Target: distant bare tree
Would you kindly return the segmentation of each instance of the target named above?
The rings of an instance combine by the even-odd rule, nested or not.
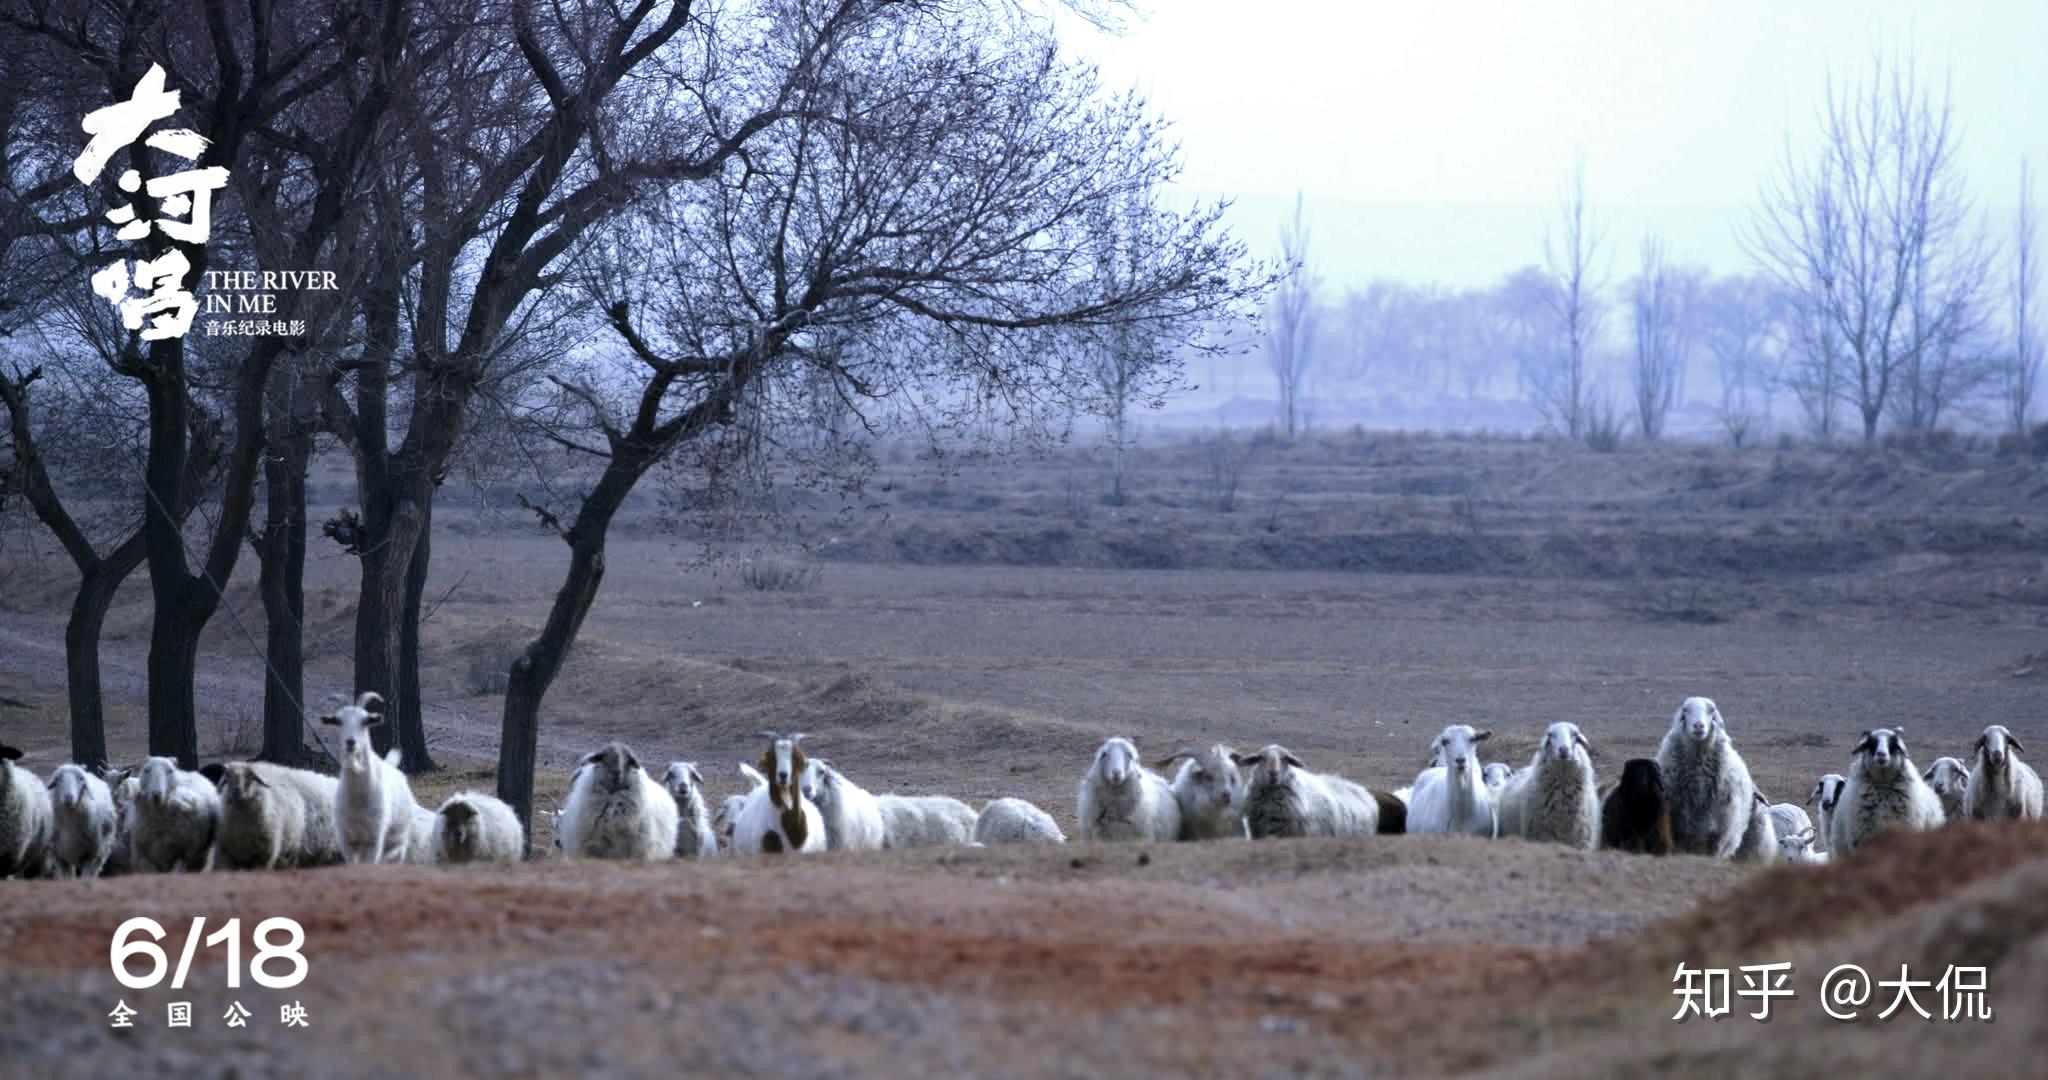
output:
[[[1859,412],[1866,441],[1873,439],[1901,382],[1910,381],[1916,400],[1905,412],[1911,423],[1931,422],[1952,397],[1965,365],[1975,362],[1966,341],[1980,314],[1977,295],[1986,276],[1986,247],[1969,230],[1971,205],[1956,163],[1958,140],[1946,91],[1937,100],[1919,84],[1911,58],[1889,62],[1875,55],[1868,84],[1829,87],[1820,115],[1821,152],[1810,158],[1788,146],[1779,175],[1766,182],[1761,207],[1744,238],[1753,258],[1794,297],[1802,322],[1797,364],[1806,369],[1792,377],[1795,387],[1839,393]]]
[[[1666,261],[1661,242],[1652,235],[1642,242],[1640,273],[1631,285],[1631,306],[1634,349],[1632,385],[1638,431],[1647,441],[1661,438],[1670,412],[1676,401],[1689,344],[1687,299],[1676,274]]]
[[[1320,280],[1307,263],[1310,232],[1305,216],[1302,194],[1298,193],[1292,218],[1281,234],[1282,262],[1289,274],[1275,292],[1270,304],[1265,354],[1277,382],[1280,399],[1280,416],[1283,432],[1289,439],[1296,438],[1303,426],[1301,395],[1314,360]]]
[[[1583,163],[1576,164],[1560,200],[1560,224],[1545,235],[1546,267],[1550,282],[1549,298],[1563,347],[1539,372],[1536,402],[1547,418],[1574,439],[1586,434],[1593,391],[1587,368],[1587,353],[1599,334],[1603,317],[1593,265],[1602,238],[1587,209]]]
[[[1137,319],[1117,323],[1101,331],[1099,346],[1094,347],[1093,373],[1098,395],[1092,406],[1105,423],[1112,457],[1112,502],[1121,506],[1126,500],[1127,451],[1133,443],[1130,412],[1133,408],[1158,403],[1167,369],[1161,350],[1172,346],[1161,338],[1157,327]],[[1120,294],[1140,287],[1145,270],[1144,232],[1152,208],[1135,199],[1101,216],[1096,229],[1098,276],[1110,291]]]
[[[2003,389],[2006,422],[2016,434],[2024,435],[2028,429],[2039,376],[2041,347],[2034,330],[2034,292],[2038,270],[2035,252],[2037,233],[2029,163],[2023,159],[2021,165],[2020,194],[2017,214],[2012,287],[2012,329],[2014,336],[2013,352],[2005,367]]]
[[[1699,338],[1715,362],[1720,390],[1715,415],[1732,443],[1740,447],[1765,424],[1772,412],[1772,392],[1778,380],[1773,362],[1787,332],[1780,298],[1768,280],[1754,276],[1735,276],[1714,280],[1703,290],[1695,322]]]

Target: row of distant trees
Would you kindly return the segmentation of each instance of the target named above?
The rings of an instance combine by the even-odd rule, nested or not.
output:
[[[1381,280],[1334,295],[1313,268],[1310,229],[1299,202],[1280,239],[1282,262],[1295,270],[1269,300],[1262,352],[1279,392],[1278,426],[1291,436],[1304,424],[1307,387],[1367,386],[1437,397],[1513,396],[1533,403],[1547,422],[1573,438],[1629,428],[1644,439],[1659,439],[1680,402],[1706,402],[1728,437],[1740,444],[1769,425],[1787,399],[1801,427],[1824,440],[1854,430],[1868,441],[1886,424],[1907,431],[1971,421],[2023,432],[2035,418],[2041,365],[2036,220],[2029,168],[2021,161],[2018,211],[2005,246],[1993,239],[2005,230],[1979,211],[1956,164],[1959,138],[1948,99],[1920,83],[1911,62],[1877,58],[1861,82],[1832,83],[1819,113],[1817,146],[1790,148],[1741,238],[1755,269],[1722,277],[1678,260],[1655,235],[1643,238],[1633,260],[1612,246],[1589,200],[1583,166],[1567,179],[1540,263],[1514,271],[1490,287],[1459,290]]]

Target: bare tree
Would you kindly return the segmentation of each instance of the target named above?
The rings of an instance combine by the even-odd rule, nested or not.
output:
[[[1303,428],[1302,395],[1314,360],[1320,280],[1307,263],[1310,232],[1305,216],[1303,196],[1298,192],[1293,215],[1281,234],[1281,261],[1288,269],[1288,276],[1274,293],[1270,304],[1265,355],[1278,385],[1281,430],[1289,440],[1297,436]]]
[[[1969,230],[1971,206],[1956,165],[1958,140],[1946,91],[1937,99],[1920,85],[1911,58],[1889,62],[1877,55],[1867,84],[1841,87],[1831,79],[1819,117],[1821,152],[1809,157],[1788,145],[1780,172],[1764,186],[1762,204],[1744,238],[1752,257],[1794,297],[1802,328],[1794,386],[1840,394],[1858,411],[1866,441],[1873,439],[1901,382],[1910,380],[1918,399],[1906,413],[1917,424],[1937,416],[1966,360],[1966,340],[1979,314],[1977,296],[1986,275],[1986,248]]]
[[[2034,247],[2038,240],[2029,163],[2023,159],[2021,165],[2019,204],[2016,216],[2012,289],[2012,328],[2015,346],[2004,371],[2003,390],[2006,422],[2015,434],[2024,436],[2029,429],[2040,369],[2040,344],[2034,328],[2034,293],[2038,272]]]
[[[718,463],[743,450],[742,400],[765,385],[839,395],[871,417],[875,403],[898,403],[935,431],[969,432],[990,414],[1026,428],[1063,419],[1096,392],[1089,366],[1106,335],[1130,323],[1148,340],[1182,342],[1218,317],[1259,301],[1266,282],[1245,271],[1242,247],[1220,231],[1220,206],[1177,213],[1158,205],[1156,193],[1178,166],[1140,101],[1103,98],[1091,70],[1061,59],[1046,28],[1002,22],[999,8],[907,4],[877,9],[835,29],[830,49],[808,48],[819,24],[802,4],[786,8],[753,61],[769,65],[788,88],[782,120],[764,126],[748,146],[747,165],[670,184],[612,227],[584,283],[623,347],[558,389],[579,407],[585,432],[558,426],[550,436],[590,464],[590,481],[569,507],[535,511],[568,545],[568,567],[543,629],[511,665],[499,769],[499,795],[527,816],[542,703],[603,583],[607,530],[627,496],[653,467],[680,459],[710,485]],[[1122,224],[1125,272],[1101,276],[1098,221],[1113,213]],[[794,404],[787,395],[765,395],[764,405]]]
[[[1572,439],[1586,434],[1594,392],[1587,366],[1587,354],[1599,335],[1604,314],[1598,295],[1600,287],[1593,266],[1602,237],[1588,210],[1583,165],[1576,164],[1560,200],[1560,223],[1545,235],[1546,267],[1551,286],[1548,293],[1561,347],[1551,362],[1540,367],[1536,389],[1538,406],[1552,424],[1560,425]]]
[[[1660,240],[1651,235],[1642,242],[1640,272],[1631,285],[1631,306],[1634,349],[1632,385],[1638,431],[1647,441],[1661,438],[1669,414],[1676,401],[1689,344],[1688,324],[1692,316],[1678,276],[1666,260]]]
[[[1779,378],[1774,363],[1787,332],[1781,301],[1770,282],[1757,276],[1734,276],[1714,280],[1702,291],[1696,323],[1700,340],[1715,362],[1719,388],[1716,416],[1732,443],[1740,447],[1771,418],[1773,392]]]
[[[1158,327],[1143,319],[1135,318],[1115,323],[1102,331],[1100,345],[1095,347],[1094,376],[1099,395],[1094,407],[1105,423],[1112,456],[1112,503],[1125,504],[1128,448],[1133,444],[1130,410],[1159,402],[1162,376],[1170,370],[1160,352],[1171,344],[1157,339]],[[1097,226],[1098,273],[1113,296],[1143,287],[1139,276],[1147,272],[1144,229],[1148,227],[1152,208],[1144,202],[1134,201],[1102,216]]]

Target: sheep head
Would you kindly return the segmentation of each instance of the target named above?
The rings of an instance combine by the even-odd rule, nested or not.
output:
[[[1936,759],[1922,776],[1938,795],[1947,795],[1959,793],[1967,786],[1971,771],[1958,759],[1946,756]]]
[[[1428,767],[1445,766],[1453,776],[1461,778],[1469,772],[1475,773],[1479,771],[1477,744],[1490,738],[1491,730],[1479,730],[1464,724],[1455,724],[1447,726],[1432,742]]]
[[[1120,736],[1109,738],[1096,751],[1093,769],[1109,787],[1121,787],[1135,779],[1142,771],[1136,747],[1132,740]]]
[[[680,803],[686,801],[690,796],[701,788],[703,778],[695,762],[674,761],[667,766],[662,777],[662,786]]]
[[[444,833],[451,847],[467,847],[473,844],[476,838],[478,814],[476,808],[465,799],[451,800],[440,812],[444,820]]]
[[[1985,728],[1974,744],[1974,757],[1982,761],[1986,769],[1994,774],[2006,768],[2008,753],[2024,752],[2024,746],[2005,726],[1994,724]]]
[[[1837,805],[1846,779],[1841,774],[1829,773],[1819,778],[1813,791],[1807,800],[1809,804],[1816,805],[1822,810],[1831,813]]]
[[[1853,753],[1862,760],[1865,772],[1874,776],[1885,777],[1894,776],[1911,766],[1901,728],[1876,728],[1864,732]]]
[[[1245,782],[1234,751],[1225,744],[1216,743],[1203,750],[1182,749],[1154,763],[1156,768],[1165,769],[1185,760],[1186,780],[1200,793],[1199,801],[1224,810],[1243,797]]]
[[[83,767],[68,762],[54,771],[47,785],[55,805],[67,807],[77,807],[84,801],[87,790],[86,773]]]
[[[633,752],[623,742],[613,741],[581,759],[578,771],[585,767],[592,769],[594,781],[599,790],[610,791],[633,790],[638,783],[637,772],[642,768]]]
[[[1590,745],[1576,724],[1566,722],[1558,722],[1548,726],[1536,756],[1537,761],[1547,758],[1562,760],[1573,760],[1583,753],[1589,765],[1592,751]]]
[[[220,785],[224,799],[238,805],[247,805],[259,801],[270,785],[250,766],[241,762],[225,766]]]
[[[141,772],[138,799],[160,808],[169,800],[175,789],[177,767],[174,759],[166,756],[152,756],[144,762]]]
[[[802,733],[786,736],[770,731],[765,731],[761,734],[771,742],[759,761],[758,769],[766,778],[772,804],[786,813],[794,810],[800,813],[803,795],[799,784],[809,762],[799,742],[805,737]]]
[[[1672,725],[1674,731],[1684,731],[1697,741],[1708,741],[1725,730],[1724,721],[1716,703],[1708,697],[1695,696],[1686,698],[1674,715]]]
[[[371,748],[369,729],[383,721],[381,709],[383,699],[375,691],[364,691],[353,704],[344,706],[320,718],[321,724],[341,727],[341,766],[358,771],[367,767]]]
[[[1262,785],[1275,783],[1286,776],[1288,770],[1294,768],[1305,768],[1304,762],[1290,750],[1278,744],[1269,744],[1257,753],[1234,755],[1234,760],[1238,765],[1252,769],[1252,783]]]

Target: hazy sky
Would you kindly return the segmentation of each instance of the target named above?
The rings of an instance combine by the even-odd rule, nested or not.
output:
[[[1543,231],[1561,184],[1579,155],[1616,279],[1633,266],[1641,235],[1654,228],[1675,257],[1733,271],[1745,263],[1732,232],[1746,219],[1760,180],[1781,160],[1788,129],[1804,146],[1828,74],[1863,76],[1874,48],[1912,48],[1925,80],[1948,80],[1963,136],[1961,161],[1994,224],[2008,231],[2021,155],[2033,160],[2038,202],[2048,193],[2048,13],[2044,0],[1923,4],[1862,0],[1726,0],[1714,3],[1608,2],[1365,2],[1147,0],[1119,39],[1076,28],[1071,42],[1100,63],[1110,86],[1137,86],[1174,125],[1186,156],[1185,185],[1195,193],[1236,196],[1239,233],[1265,255],[1299,187],[1314,225],[1313,260],[1334,283],[1380,276],[1477,285],[1541,256]]]

